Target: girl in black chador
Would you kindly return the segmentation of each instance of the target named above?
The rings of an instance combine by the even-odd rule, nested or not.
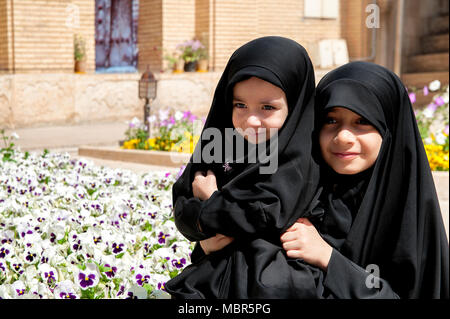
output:
[[[316,91],[316,117],[319,131],[315,140],[323,159],[321,177],[323,188],[320,200],[325,210],[323,221],[318,224],[302,217],[282,235],[281,240],[288,256],[303,260],[324,270],[324,297],[335,298],[449,298],[449,248],[431,172],[411,104],[405,87],[394,73],[378,65],[364,62],[352,62],[332,71],[321,80]]]
[[[173,186],[173,197],[175,222],[180,232],[191,241],[213,240],[229,243],[228,236],[235,239],[223,249],[204,253],[198,243],[192,255],[192,263],[180,274],[166,283],[165,288],[174,298],[319,298],[323,292],[321,270],[300,260],[288,258],[281,245],[280,235],[300,217],[311,217],[317,215],[319,168],[312,155],[312,137],[314,125],[314,98],[315,84],[313,67],[305,49],[293,40],[280,37],[263,37],[247,43],[233,53],[217,86],[210,111],[203,129],[200,141],[183,174]],[[240,145],[244,145],[244,152],[238,154]],[[236,130],[237,134],[229,135],[230,129]]]

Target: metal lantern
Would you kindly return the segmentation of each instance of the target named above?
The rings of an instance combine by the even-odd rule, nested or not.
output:
[[[150,137],[150,126],[148,120],[150,113],[150,102],[156,98],[157,86],[157,81],[154,75],[150,70],[149,65],[147,65],[147,70],[143,74],[139,82],[139,98],[145,99],[144,114],[144,122],[147,128]]]

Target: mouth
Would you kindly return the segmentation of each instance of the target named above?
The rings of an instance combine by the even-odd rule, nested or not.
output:
[[[360,153],[352,152],[332,152],[333,155],[341,159],[346,159],[348,160],[356,158],[359,154]]]

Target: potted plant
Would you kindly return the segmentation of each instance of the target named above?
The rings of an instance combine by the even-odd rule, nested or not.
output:
[[[166,53],[163,58],[169,62],[169,68],[173,70],[173,73],[180,73],[184,72],[184,66],[185,62],[181,56],[181,52],[178,50],[176,50],[171,53]]]
[[[192,39],[194,40],[189,40],[177,45],[177,49],[181,51],[181,56],[185,63],[184,70],[188,72],[195,72],[196,70],[198,61],[200,57],[199,55],[201,50],[204,49],[203,43],[196,39]]]
[[[85,73],[86,69],[86,53],[85,42],[82,36],[75,34],[74,37],[74,54],[75,66],[74,68],[76,73]]]
[[[199,58],[197,68],[197,72],[208,72],[208,53],[206,48],[205,47],[198,49],[198,56]]]

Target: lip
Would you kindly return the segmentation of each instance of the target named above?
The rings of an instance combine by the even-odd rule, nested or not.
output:
[[[356,158],[359,154],[360,153],[352,152],[332,152],[333,155],[341,159],[348,159],[348,160]]]

